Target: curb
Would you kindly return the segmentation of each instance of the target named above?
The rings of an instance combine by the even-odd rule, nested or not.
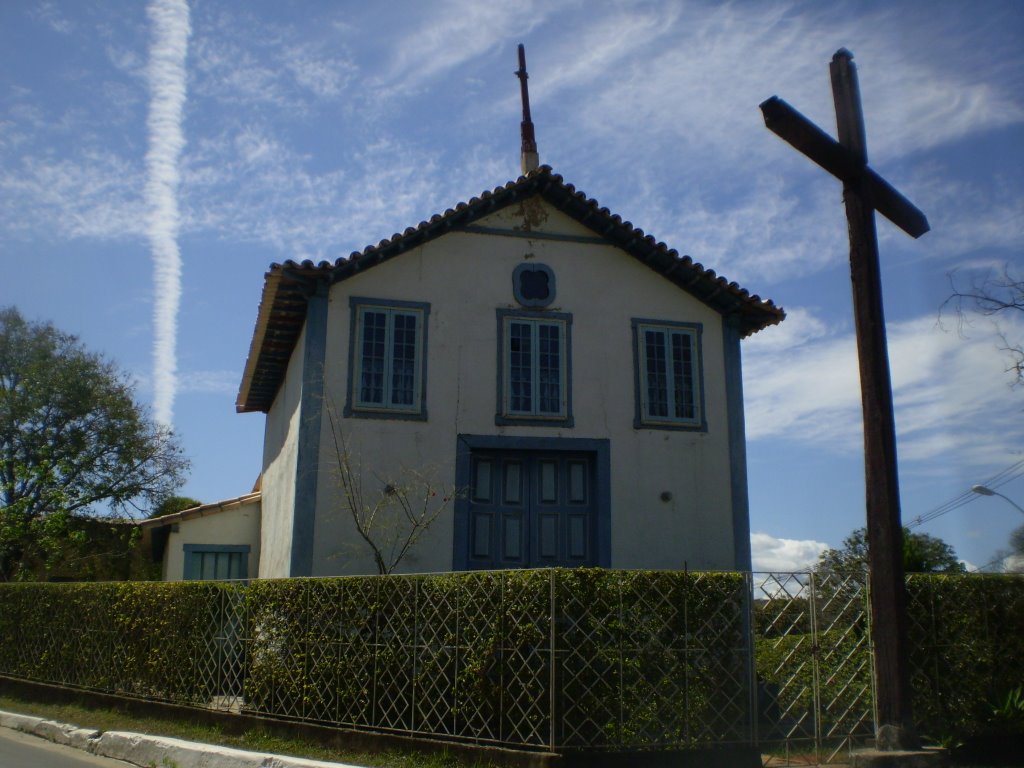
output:
[[[139,766],[154,766],[173,765],[177,768],[283,768],[365,768],[360,766],[264,753],[251,752],[233,748],[186,741],[179,739],[127,732],[110,731],[102,732],[32,716],[0,711],[0,726],[32,735],[60,744],[80,749],[99,756],[117,759]]]

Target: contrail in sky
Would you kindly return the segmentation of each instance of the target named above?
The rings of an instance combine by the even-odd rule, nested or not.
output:
[[[176,356],[177,319],[181,289],[181,259],[178,245],[179,215],[177,192],[179,181],[178,161],[185,142],[182,128],[184,103],[186,96],[186,59],[190,29],[188,0],[152,0],[147,10],[154,27],[147,73],[151,96],[148,119],[149,146],[146,157],[147,176],[145,194],[148,210],[147,230],[154,264],[154,416],[162,425],[171,426],[177,381]]]

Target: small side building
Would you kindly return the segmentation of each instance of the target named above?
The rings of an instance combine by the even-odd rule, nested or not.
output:
[[[260,554],[261,492],[257,490],[241,497],[195,507],[140,523],[144,540],[155,561],[162,564],[161,578],[166,581],[253,578],[259,573]]]

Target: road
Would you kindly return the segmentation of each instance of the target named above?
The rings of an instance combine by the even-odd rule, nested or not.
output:
[[[130,764],[118,760],[95,756],[81,750],[61,745],[54,744],[44,739],[5,728],[0,728],[0,765],[4,768],[127,768]]]

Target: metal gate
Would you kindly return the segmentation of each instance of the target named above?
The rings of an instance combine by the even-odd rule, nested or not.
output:
[[[874,736],[873,680],[866,579],[862,574],[758,573],[753,574],[753,624],[758,706],[757,738],[764,754],[771,756],[766,765],[831,763],[852,749],[865,745]]]

